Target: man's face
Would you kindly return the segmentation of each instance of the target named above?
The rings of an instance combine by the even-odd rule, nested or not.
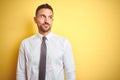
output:
[[[40,9],[37,14],[34,18],[35,21],[38,27],[39,31],[40,32],[45,33],[50,31],[52,26],[53,18],[53,13],[50,9],[44,8],[42,9]]]

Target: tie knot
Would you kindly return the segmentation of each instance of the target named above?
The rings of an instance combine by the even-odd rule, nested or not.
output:
[[[44,35],[44,37],[42,37],[42,40],[45,41],[47,39]]]

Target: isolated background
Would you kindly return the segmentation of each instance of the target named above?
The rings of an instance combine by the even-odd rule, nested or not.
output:
[[[15,80],[16,74],[16,69],[18,54],[19,46],[21,41],[25,38],[35,33],[37,33],[37,29],[36,24],[35,24],[33,19],[37,6],[43,3],[48,3],[53,7],[54,11],[54,20],[52,30],[55,33],[62,36],[70,40],[73,50],[76,67],[76,74],[77,80],[120,80],[120,0],[0,0],[0,80]]]

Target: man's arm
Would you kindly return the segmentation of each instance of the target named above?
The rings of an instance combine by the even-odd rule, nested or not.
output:
[[[18,60],[17,68],[16,75],[16,80],[28,80],[26,79],[26,75],[25,62],[25,57],[24,46],[23,41],[20,46]]]
[[[76,80],[75,71],[75,66],[73,57],[72,50],[71,46],[68,40],[66,40],[65,45],[64,43],[65,52],[63,60],[64,60],[64,66],[66,74],[66,80]]]

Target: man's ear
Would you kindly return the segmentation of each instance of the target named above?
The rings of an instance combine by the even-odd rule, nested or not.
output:
[[[34,22],[37,23],[37,20],[35,16],[34,18]]]

